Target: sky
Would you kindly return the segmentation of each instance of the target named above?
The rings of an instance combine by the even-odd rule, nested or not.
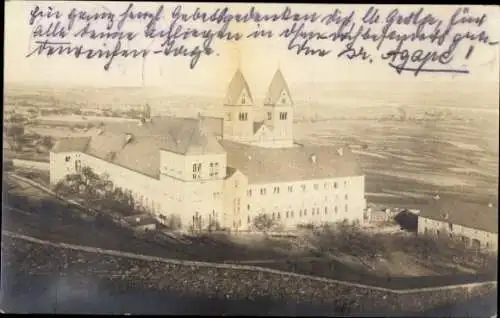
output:
[[[129,4],[125,2],[110,3],[100,2],[35,2],[11,1],[6,3],[5,18],[5,82],[79,86],[145,86],[160,87],[171,93],[189,86],[201,91],[211,91],[224,89],[237,68],[241,69],[249,82],[253,83],[256,91],[264,90],[276,69],[280,68],[287,79],[291,84],[314,83],[326,85],[342,82],[389,82],[406,83],[415,88],[421,84],[438,81],[452,81],[463,90],[475,85],[499,83],[499,46],[476,45],[470,60],[464,60],[469,44],[465,43],[458,47],[453,65],[460,69],[464,63],[471,74],[427,73],[415,77],[410,73],[399,75],[380,59],[380,55],[370,43],[358,41],[357,46],[365,46],[368,51],[372,52],[373,62],[357,61],[336,57],[344,46],[339,43],[327,43],[333,53],[324,57],[310,56],[298,56],[287,49],[288,41],[278,38],[241,41],[237,43],[217,42],[213,47],[219,55],[202,56],[195,69],[189,70],[189,58],[179,57],[152,56],[145,59],[130,59],[116,58],[109,71],[103,70],[104,60],[90,60],[61,56],[48,58],[41,56],[27,58],[26,54],[36,46],[32,35],[33,27],[29,25],[30,12],[37,5],[44,9],[50,6],[58,9],[66,15],[60,21],[67,23],[65,18],[71,8],[84,9],[90,12],[103,12],[103,7],[119,15]],[[500,6],[473,6],[469,8],[474,15],[488,14],[485,22],[481,28],[470,25],[455,29],[464,32],[476,33],[483,30],[488,33],[492,41],[500,40]],[[354,10],[357,24],[368,7],[359,5],[347,6],[293,4],[289,6],[294,13],[318,12],[325,15],[339,9],[345,14]],[[457,8],[453,6],[427,6],[424,11],[447,21]],[[225,4],[190,4],[183,4],[182,12],[192,12],[196,6],[209,13]],[[262,13],[282,12],[284,4],[257,4],[256,8]],[[290,22],[265,23],[261,26],[277,33],[290,26]],[[139,39],[128,45],[138,48],[160,45],[158,41]],[[155,12],[159,4],[151,3],[135,3],[135,10]],[[170,13],[177,4],[165,2],[164,20],[159,23],[165,26],[170,22]],[[438,46],[422,43],[407,44],[410,49],[441,50]],[[99,48],[104,42],[100,40],[70,40],[74,43]],[[145,23],[127,21],[125,30],[142,31]],[[229,30],[245,32],[256,25],[233,23]],[[322,31],[335,27],[316,24],[306,25],[309,31]],[[239,12],[246,12],[252,4],[233,4],[230,9]],[[378,6],[382,19],[396,6]],[[419,7],[399,6],[400,11],[407,14]],[[185,24],[185,27],[207,28],[216,26]],[[51,20],[40,20],[39,25],[47,26]],[[102,24],[94,24],[96,31],[104,30]],[[402,26],[393,28],[402,32],[409,29]],[[389,44],[384,51],[395,48],[397,44]],[[194,42],[186,41],[187,46]]]

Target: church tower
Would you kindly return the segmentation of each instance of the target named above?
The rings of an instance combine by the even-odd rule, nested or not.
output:
[[[253,136],[254,106],[253,98],[248,85],[241,71],[238,69],[230,82],[223,109],[224,111],[224,138],[231,139],[238,141],[249,141]]]
[[[293,103],[290,92],[282,73],[280,69],[278,69],[275,74],[272,80],[264,103],[265,116],[265,124],[273,129],[274,142],[284,145],[282,146],[293,146],[293,119],[294,115],[293,108]]]

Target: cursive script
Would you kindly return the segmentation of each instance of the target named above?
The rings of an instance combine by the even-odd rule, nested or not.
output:
[[[425,72],[454,73],[469,73],[464,62],[473,58],[476,47],[497,45],[498,41],[491,39],[486,27],[488,16],[478,8],[459,7],[448,16],[436,15],[426,9],[406,10],[395,8],[383,11],[376,7],[358,10],[327,9],[321,12],[294,11],[290,6],[274,7],[274,13],[264,13],[255,6],[240,10],[224,7],[204,11],[201,7],[189,10],[180,5],[168,8],[164,5],[158,5],[150,10],[139,9],[132,3],[115,12],[105,7],[97,7],[90,11],[76,7],[64,11],[56,4],[49,6],[35,6],[30,10],[27,21],[31,29],[31,46],[25,57],[46,56],[72,56],[78,59],[102,59],[107,72],[117,58],[145,58],[156,55],[173,58],[180,57],[189,59],[189,67],[193,69],[205,58],[218,56],[215,43],[219,42],[262,41],[274,41],[281,39],[287,42],[285,49],[293,54],[325,59],[332,58],[361,63],[384,63],[398,74],[411,73],[417,76]],[[145,47],[145,42],[154,44]]]

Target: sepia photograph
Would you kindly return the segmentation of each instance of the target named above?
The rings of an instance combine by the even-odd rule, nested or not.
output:
[[[10,1],[5,5],[1,270],[0,313],[154,315],[182,315],[497,317],[499,129],[499,67],[500,7],[488,6],[434,6],[255,3],[213,3],[61,1]]]

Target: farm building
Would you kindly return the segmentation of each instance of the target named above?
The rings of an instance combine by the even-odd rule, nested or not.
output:
[[[418,233],[422,235],[430,235],[438,237],[447,236],[450,238],[461,240],[475,247],[497,251],[498,245],[498,218],[497,203],[482,204],[443,199],[438,197],[431,202],[427,208],[422,209],[418,217]]]

